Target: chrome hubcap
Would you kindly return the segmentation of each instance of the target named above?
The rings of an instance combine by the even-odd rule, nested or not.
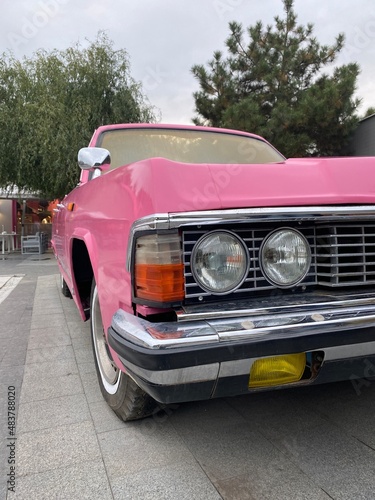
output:
[[[114,394],[117,390],[120,378],[120,372],[112,360],[109,354],[109,350],[104,331],[97,292],[97,288],[95,288],[93,295],[93,301],[91,311],[92,319],[91,317],[92,330],[95,352],[98,365],[104,387],[108,393]]]

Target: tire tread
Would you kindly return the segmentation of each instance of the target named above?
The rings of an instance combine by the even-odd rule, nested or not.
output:
[[[123,402],[120,408],[114,410],[115,412],[122,420],[127,421],[141,419],[156,413],[159,409],[157,402],[140,388],[132,378],[125,374],[123,374],[127,379],[127,385]]]

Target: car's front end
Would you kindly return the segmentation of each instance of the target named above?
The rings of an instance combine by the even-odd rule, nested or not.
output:
[[[108,336],[109,345],[117,353],[128,373],[155,400],[167,403],[243,394],[260,390],[351,379],[355,385],[361,378],[375,376],[375,209],[372,205],[355,205],[274,207],[160,214],[143,218],[134,223],[131,231],[127,263],[132,282],[134,315],[120,308],[114,315]]]

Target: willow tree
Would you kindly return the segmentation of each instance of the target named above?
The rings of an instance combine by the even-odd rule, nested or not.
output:
[[[18,60],[10,53],[4,53],[0,59],[0,148],[0,186],[16,185],[21,188],[37,191],[51,198],[64,196],[77,182],[79,173],[76,158],[78,149],[87,145],[92,133],[99,125],[123,122],[152,122],[156,119],[154,109],[143,94],[141,86],[131,77],[128,53],[124,49],[116,50],[105,34],[99,33],[96,39],[85,48],[78,45],[63,51],[54,50],[50,52],[40,50],[31,57]]]
[[[209,124],[214,126],[237,128],[263,135],[287,156],[320,155],[339,154],[350,136],[358,121],[356,110],[360,102],[354,96],[359,68],[355,63],[335,67],[333,63],[344,46],[344,35],[339,34],[332,45],[321,45],[314,35],[314,27],[311,23],[305,26],[298,24],[292,0],[283,0],[285,17],[274,17],[274,25],[264,26],[260,20],[245,30],[242,25],[236,22],[229,23],[229,36],[226,41],[227,56],[220,51],[215,52],[211,61],[206,65],[196,65],[191,69],[201,88],[194,94],[197,116],[193,119],[196,124]]]

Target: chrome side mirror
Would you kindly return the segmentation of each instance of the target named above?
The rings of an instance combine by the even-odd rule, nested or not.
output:
[[[78,162],[79,166],[82,170],[101,169],[105,166],[108,168],[111,162],[110,154],[108,150],[103,148],[90,147],[86,147],[79,150],[78,156]]]

